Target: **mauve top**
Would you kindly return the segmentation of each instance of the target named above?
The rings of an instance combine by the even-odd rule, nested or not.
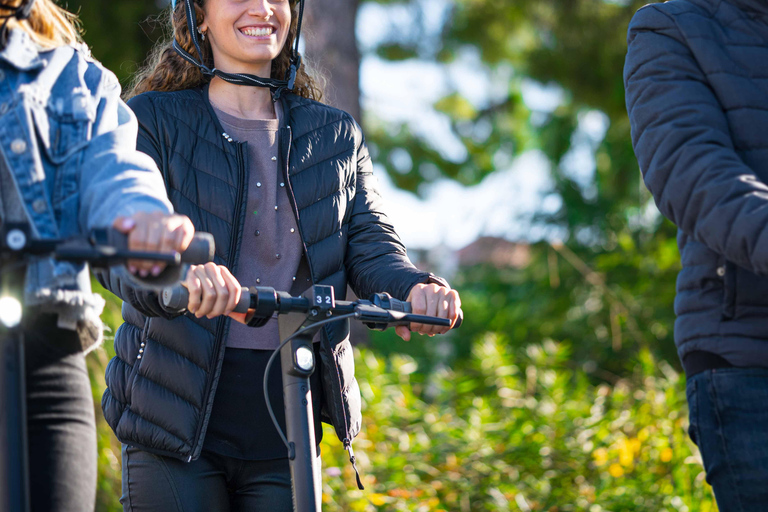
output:
[[[238,141],[247,142],[248,207],[236,277],[243,286],[269,286],[296,294],[311,284],[306,260],[302,258],[303,249],[283,178],[278,166],[277,133],[281,111],[276,103],[277,120],[255,120],[241,119],[213,108],[226,133]],[[287,452],[266,411],[263,394],[263,377],[267,361],[279,342],[278,321],[274,318],[261,328],[251,328],[231,320],[225,354],[209,424],[204,449],[217,454],[244,460],[286,459]],[[269,377],[270,400],[281,428],[285,430],[282,381],[279,359]],[[323,438],[320,417],[322,392],[319,371],[315,371],[310,378],[313,400],[314,422],[317,444]]]
[[[236,140],[247,143],[247,162],[248,182],[247,215],[245,220],[237,270],[235,276],[243,286],[269,286],[281,291],[289,291],[293,287],[303,252],[301,240],[282,174],[278,168],[278,151],[277,136],[281,112],[279,104],[275,104],[278,119],[242,119],[213,108],[226,133]],[[277,349],[279,338],[277,318],[273,317],[262,328],[252,328],[233,321],[230,326],[227,347],[269,350]]]

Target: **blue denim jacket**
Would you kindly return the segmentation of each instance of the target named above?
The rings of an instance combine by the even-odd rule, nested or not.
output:
[[[0,53],[0,154],[10,172],[12,183],[4,186],[15,186],[35,236],[41,238],[67,238],[99,227],[110,226],[116,217],[131,215],[139,211],[172,211],[161,176],[153,160],[135,149],[138,126],[135,116],[120,98],[120,86],[115,76],[90,57],[87,49],[67,46],[41,51],[25,32],[17,29],[10,32],[8,44]],[[27,266],[24,305],[59,314],[59,327],[79,330],[85,349],[100,340],[102,327],[99,318],[104,303],[102,298],[92,293],[88,267],[40,259]]]

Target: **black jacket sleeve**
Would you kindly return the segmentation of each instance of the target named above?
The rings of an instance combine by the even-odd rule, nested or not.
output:
[[[738,155],[730,131],[726,112],[709,86],[706,77],[672,19],[659,5],[654,4],[639,10],[629,26],[628,49],[624,72],[626,102],[631,124],[633,145],[646,184],[653,196],[660,211],[685,233],[731,261],[755,273],[768,276],[768,187]]]
[[[158,293],[138,286],[126,273],[113,270],[100,270],[95,272],[97,279],[104,288],[110,291],[144,315],[151,317],[161,317],[169,319],[179,316],[180,313],[167,311],[161,305]],[[150,99],[145,94],[129,100],[128,105],[135,113],[139,122],[137,149],[147,154],[154,159],[162,171],[162,160],[156,138],[157,130],[154,123],[156,119]]]
[[[419,283],[433,282],[445,286],[449,286],[446,281],[430,273],[418,270],[407,257],[406,250],[383,210],[383,201],[377,189],[377,179],[374,175],[371,159],[360,127],[355,123],[357,164],[356,185],[356,193],[350,218],[345,265],[348,271],[350,285],[358,297],[366,298],[374,293],[385,292],[400,300],[405,300],[413,286]]]

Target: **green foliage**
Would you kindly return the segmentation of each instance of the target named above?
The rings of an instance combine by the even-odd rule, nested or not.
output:
[[[575,511],[621,510],[652,511],[715,511],[712,493],[703,483],[703,473],[694,447],[685,434],[683,380],[672,368],[644,353],[642,365],[627,379],[611,386],[590,384],[582,373],[572,371],[567,365],[570,355],[565,345],[549,341],[527,347],[524,355],[513,355],[506,338],[489,333],[477,339],[468,365],[462,371],[444,368],[426,376],[417,374],[417,362],[406,356],[396,356],[386,360],[365,349],[355,355],[366,410],[363,431],[355,445],[366,491],[353,490],[354,474],[331,430],[326,430],[323,449],[324,476],[324,511],[504,511],[508,510]],[[342,480],[330,475],[342,473]]]
[[[132,75],[144,61],[152,46],[163,34],[163,25],[157,21],[161,11],[158,5],[167,6],[169,2],[148,2],[144,0],[73,0],[59,3],[69,10],[78,14],[82,22],[85,42],[91,47],[94,57],[98,59],[109,69],[114,72],[124,87],[128,84]]]
[[[106,388],[105,373],[108,362],[115,354],[113,345],[114,335],[117,328],[122,322],[120,309],[121,301],[113,295],[102,288],[96,281],[92,280],[94,291],[101,294],[106,299],[106,306],[102,318],[106,326],[105,335],[105,342],[87,356],[87,364],[89,371],[94,400],[97,431],[98,478],[96,512],[122,512],[122,507],[119,502],[121,494],[121,446],[103,417],[103,413],[100,405],[103,393]]]
[[[324,511],[570,511],[633,510],[642,511],[716,511],[696,450],[686,435],[687,421],[683,378],[670,365],[642,349],[624,362],[623,377],[611,377],[611,386],[591,377],[576,365],[580,339],[556,343],[529,324],[521,330],[505,330],[523,319],[524,308],[512,312],[510,322],[503,318],[511,304],[519,304],[521,299],[496,296],[517,288],[504,281],[482,293],[479,283],[464,293],[468,324],[453,334],[455,344],[468,352],[448,365],[422,369],[415,358],[393,352],[386,358],[369,349],[356,351],[356,370],[364,401],[364,425],[355,447],[366,491],[355,490],[353,471],[332,429],[326,426],[322,449],[324,476]],[[99,450],[98,511],[120,511],[120,447],[97,407]],[[103,375],[109,358],[113,356],[110,340],[88,358],[96,405],[104,389]],[[119,323],[119,301],[104,291],[109,303],[104,317],[113,330]],[[410,345],[424,349],[434,338],[416,338]],[[531,311],[559,307],[528,301]],[[565,297],[563,305],[577,299]],[[527,282],[522,273],[518,284]],[[495,307],[486,308],[488,299]]]

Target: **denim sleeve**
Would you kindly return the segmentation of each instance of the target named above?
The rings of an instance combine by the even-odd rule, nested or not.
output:
[[[708,84],[708,80],[670,17],[655,4],[639,10],[629,27],[627,56],[624,71],[626,102],[631,124],[633,145],[645,183],[652,194],[660,211],[685,233],[731,261],[755,273],[768,275],[768,231],[764,229],[768,222],[768,187],[737,155],[724,111]]]
[[[105,71],[97,93],[99,100],[95,122],[92,127],[92,138],[83,153],[80,175],[80,225],[84,233],[95,227],[109,226],[118,216],[129,216],[140,211],[159,211],[171,213],[173,208],[167,198],[162,178],[153,159],[136,149],[138,125],[134,114],[120,98],[120,86],[112,72]]]
[[[355,122],[357,145],[357,164],[356,191],[350,219],[345,264],[348,271],[350,285],[358,296],[366,298],[374,293],[387,292],[397,299],[405,300],[410,290],[415,284],[433,282],[447,286],[446,282],[427,272],[418,270],[407,257],[406,250],[400,239],[383,210],[383,201],[378,191],[377,179],[373,174],[372,162],[360,128]]]

